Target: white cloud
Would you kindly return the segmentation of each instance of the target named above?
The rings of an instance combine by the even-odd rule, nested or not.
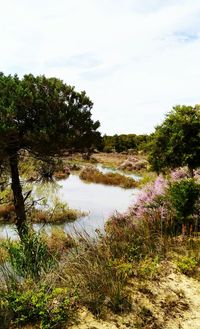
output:
[[[200,56],[200,25],[199,21],[200,7],[200,0],[179,0],[175,1],[148,0],[144,1],[136,0],[45,0],[41,1],[9,0],[5,1],[0,0],[1,9],[0,16],[0,38],[1,42],[0,61],[0,70],[6,73],[17,73],[21,75],[27,73],[52,75],[63,78],[65,82],[76,86],[77,90],[84,89],[94,102],[93,114],[95,119],[99,119],[101,123],[101,130],[105,133],[113,133],[132,132],[140,133],[152,131],[154,126],[164,118],[164,114],[175,104],[194,104],[199,102]]]

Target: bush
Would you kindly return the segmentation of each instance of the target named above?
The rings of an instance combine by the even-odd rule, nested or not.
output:
[[[165,244],[167,240],[161,233],[160,227],[157,226],[153,221],[149,222],[143,219],[138,220],[130,214],[116,214],[110,218],[106,225],[106,242],[110,249],[112,256],[116,258],[122,258],[129,262],[135,261],[139,261],[143,259],[148,255],[149,258],[153,257],[157,254],[163,255],[165,252]]]
[[[172,206],[174,207],[177,213],[178,217],[183,218],[185,218],[192,214],[195,210],[196,203],[200,195],[200,185],[193,179],[183,179],[179,181],[174,183],[173,183],[169,189],[169,195]]]
[[[198,203],[200,195],[200,184],[199,184],[193,179],[183,179],[181,180],[173,183],[170,187],[168,191],[168,195],[172,208],[174,209],[177,220],[179,223],[187,225],[187,226],[194,226],[194,217],[193,217],[197,211]],[[191,231],[191,227],[190,228]]]
[[[183,256],[183,257],[179,259],[176,263],[179,270],[183,273],[187,275],[189,275],[193,274],[197,267],[198,263],[197,259],[193,257]]]
[[[157,223],[160,231],[164,229],[164,223],[166,227],[170,221],[170,217],[169,219],[170,214],[168,210],[169,210],[168,201],[165,196],[166,196],[166,192],[168,187],[168,181],[164,177],[160,175],[154,182],[150,183],[142,189],[137,199],[135,204],[129,208],[129,214],[133,217],[139,220],[143,219],[150,225],[154,224],[154,229]]]
[[[181,233],[181,225],[184,224],[188,226],[188,232],[192,233],[192,228],[194,231],[194,225],[198,226],[198,221],[200,210],[200,204],[199,200],[200,194],[200,184],[194,179],[185,178],[184,171],[172,172],[172,177],[168,180],[162,176],[158,176],[155,182],[148,184],[140,193],[136,202],[129,210],[129,216],[140,221],[143,220],[147,225],[152,226],[154,231],[156,230],[163,235],[176,235]]]
[[[138,275],[141,277],[145,278],[150,279],[154,278],[158,271],[159,259],[159,257],[157,256],[153,258],[145,257],[144,260],[140,261],[138,268]]]
[[[4,293],[1,297],[4,304],[4,308],[12,314],[12,323],[16,329],[27,324],[40,324],[40,328],[45,329],[53,328],[58,329],[66,327],[66,323],[72,318],[72,315],[75,310],[76,295],[73,295],[69,290],[61,288],[55,288],[50,290],[48,287],[43,287],[39,289],[30,289],[23,291],[19,291],[13,290],[8,293]]]

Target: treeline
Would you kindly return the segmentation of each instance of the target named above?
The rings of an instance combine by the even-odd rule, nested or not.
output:
[[[106,135],[102,136],[102,141],[101,150],[105,152],[111,152],[115,151],[118,152],[139,151],[147,151],[148,145],[151,139],[151,135],[143,134],[145,135],[128,134],[124,134],[118,135],[116,134],[112,136]]]

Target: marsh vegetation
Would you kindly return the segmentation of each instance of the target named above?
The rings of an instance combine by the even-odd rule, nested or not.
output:
[[[21,79],[17,76],[6,76],[2,73],[0,77],[0,216],[3,223],[11,223],[19,239],[2,238],[0,245],[0,324],[5,328],[59,328],[88,328],[87,319],[92,319],[93,327],[110,328],[179,329],[183,320],[187,329],[189,316],[193,314],[192,320],[195,326],[199,315],[198,293],[193,288],[200,287],[200,238],[200,170],[200,106],[176,106],[151,136],[119,135],[102,137],[98,131],[99,122],[92,121],[90,112],[93,104],[84,92],[79,93],[59,79],[28,75]],[[86,225],[81,230],[77,223]],[[102,149],[110,153],[101,153]]]

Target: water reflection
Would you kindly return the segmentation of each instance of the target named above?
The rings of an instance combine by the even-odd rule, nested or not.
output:
[[[94,234],[95,230],[98,229],[103,230],[106,219],[115,211],[125,211],[134,200],[138,192],[138,189],[124,189],[119,187],[102,185],[103,184],[87,183],[83,182],[77,175],[71,175],[67,178],[56,182],[36,183],[31,183],[26,187],[32,189],[32,197],[34,200],[44,198],[49,206],[50,204],[51,206],[56,197],[60,201],[67,203],[69,207],[88,212],[88,216],[82,217],[77,220],[73,223],[67,223],[60,225],[66,232],[72,232],[74,229],[87,231],[90,234]],[[16,232],[13,225],[2,225],[0,228],[0,237],[16,237]],[[44,227],[49,234],[51,230],[51,224],[33,224],[36,231]]]
[[[50,207],[54,204],[58,197],[57,197],[59,189],[61,188],[61,186],[57,181],[52,179],[51,181],[43,180],[32,184],[32,196],[34,200],[40,200],[38,204],[39,205],[44,206],[46,205]]]
[[[141,178],[141,176],[131,173],[127,173],[121,170],[113,168],[109,168],[104,166],[100,164],[98,164],[97,163],[96,168],[103,173],[118,173],[124,176],[132,178],[137,181],[139,181]]]

